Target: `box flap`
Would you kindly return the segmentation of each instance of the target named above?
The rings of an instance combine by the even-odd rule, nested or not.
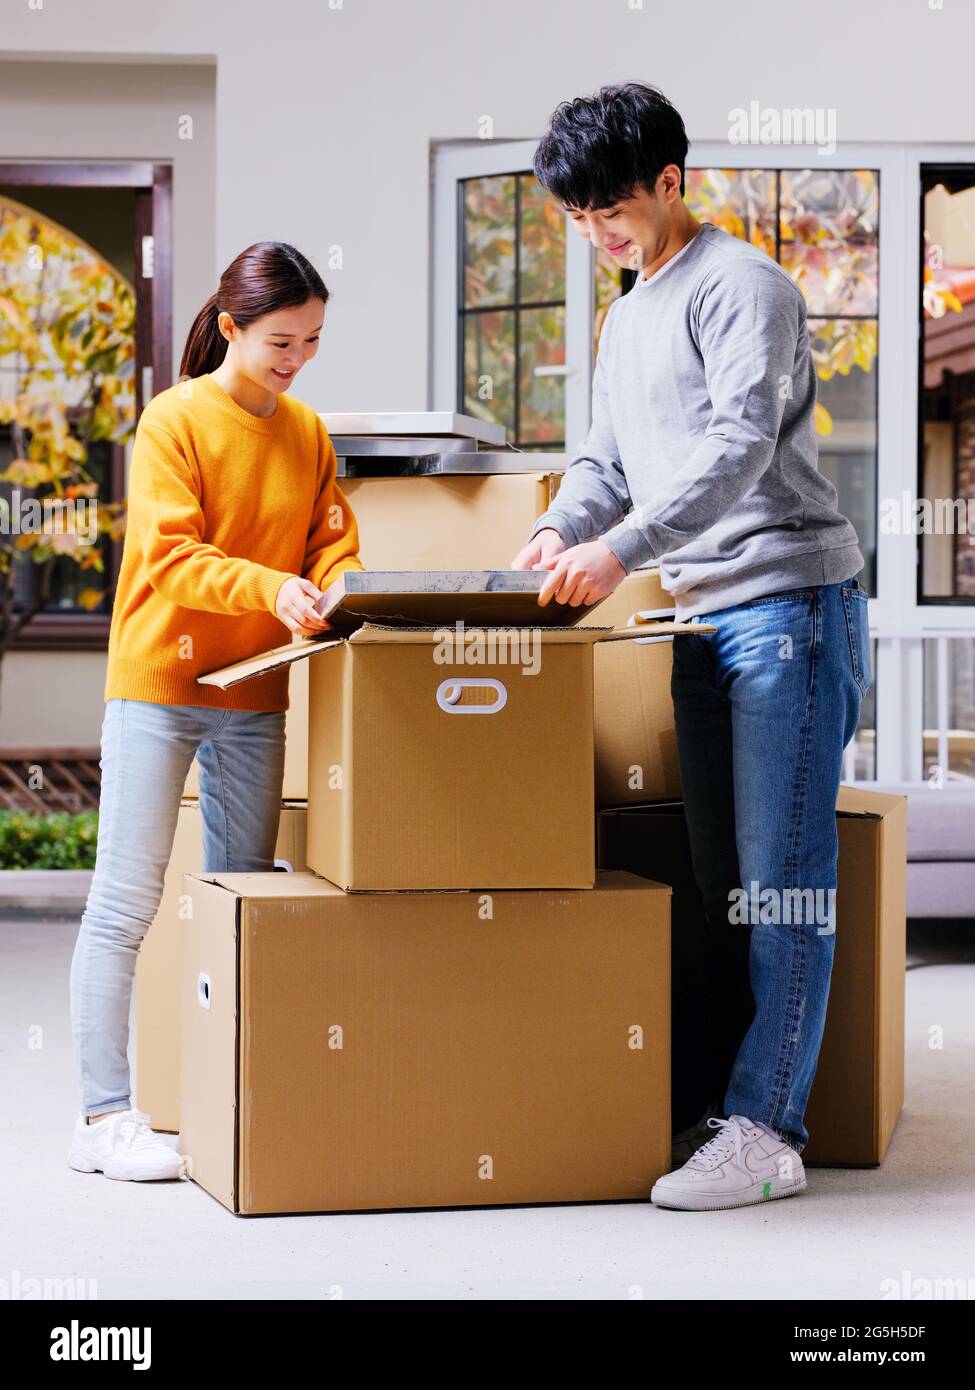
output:
[[[268,871],[258,872],[205,872],[183,875],[187,878],[198,879],[225,889],[238,896],[253,899],[274,899],[305,896],[342,896],[342,890],[328,880],[310,870],[297,870],[289,872]]]
[[[249,679],[339,645],[344,641],[353,644],[379,643],[393,645],[438,642],[453,635],[455,630],[451,624],[409,626],[364,622],[354,632],[335,638],[306,638],[291,642],[197,677],[197,683],[227,689]],[[546,626],[534,627],[543,642],[591,643],[604,640],[664,641],[679,633],[708,633],[716,630],[713,625],[654,621],[644,624],[613,628],[574,626]],[[476,633],[483,633],[487,639],[502,640],[527,629],[533,631],[533,624],[516,624],[500,625],[467,624],[460,630],[469,638]]]
[[[839,788],[836,805],[837,812],[848,815],[856,815],[882,817],[908,801],[906,795],[874,791],[854,785],[842,784]]]
[[[319,638],[307,637],[287,643],[251,657],[197,677],[197,683],[227,689],[243,681],[300,660],[323,648],[339,645],[344,638]]]
[[[714,633],[717,629],[715,625],[704,623],[683,623],[663,618],[647,617],[639,613],[632,616],[636,619],[626,625],[608,629],[590,628],[596,635],[594,641],[602,641],[626,639],[647,642],[670,640],[674,634],[686,633],[695,634]]]
[[[591,643],[598,634],[611,632],[610,628],[593,628],[569,626],[534,626],[520,623],[503,625],[460,624],[456,627],[452,624],[403,626],[366,622],[348,637],[348,645],[353,646],[376,643],[393,646],[407,644],[439,643],[451,639],[469,642],[480,639],[502,643],[507,639],[521,639],[524,634],[537,634],[544,643]]]

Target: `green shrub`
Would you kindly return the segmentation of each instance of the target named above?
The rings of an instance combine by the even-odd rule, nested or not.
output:
[[[97,841],[98,813],[94,810],[76,814],[66,813],[39,815],[0,810],[0,869],[94,869]]]

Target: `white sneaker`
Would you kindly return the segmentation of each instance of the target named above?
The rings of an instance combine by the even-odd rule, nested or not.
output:
[[[102,1171],[106,1177],[123,1180],[148,1180],[182,1178],[185,1170],[185,1158],[148,1127],[149,1115],[134,1108],[109,1113],[90,1126],[82,1114],[76,1122],[68,1157],[70,1167],[83,1172]]]
[[[683,1166],[659,1179],[651,1190],[651,1202],[655,1205],[684,1210],[715,1210],[731,1208],[801,1193],[807,1186],[801,1156],[767,1126],[740,1115],[733,1115],[727,1119],[712,1116],[707,1123],[710,1128],[718,1127],[719,1132],[696,1151]]]

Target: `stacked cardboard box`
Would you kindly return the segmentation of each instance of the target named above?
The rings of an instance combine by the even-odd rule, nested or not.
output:
[[[181,886],[183,875],[202,871],[203,828],[199,799],[184,797],[180,805],[172,852],[157,913],[141,947],[136,970],[135,1053],[134,1081],[137,1106],[149,1115],[154,1130],[176,1133],[180,1131],[180,1036],[181,1030],[180,973],[181,926],[188,908]],[[282,871],[297,871],[307,868],[305,853],[307,803],[286,801],[282,804],[275,853],[275,867]]]
[[[674,636],[651,630],[634,641],[596,644],[593,651],[595,790],[597,807],[634,804],[680,797],[681,787],[673,707],[670,689]],[[582,624],[624,625],[640,617],[673,613],[674,601],[662,586],[658,568],[631,572],[612,595],[581,619]]]
[[[596,643],[633,640],[634,630],[581,627],[523,628],[539,647],[490,645],[515,629],[495,623],[466,629],[461,646],[442,651],[432,631],[445,594],[415,597],[409,612],[396,594],[401,626],[361,620],[348,635],[280,648],[201,679],[224,688],[294,660],[310,662],[307,875],[184,875],[183,888],[193,912],[183,927],[182,1135],[193,1178],[236,1213],[643,1198],[670,1163],[670,888],[626,873],[596,875],[594,849],[592,654]]]
[[[610,642],[582,629],[615,628],[674,608],[656,570],[637,571],[567,635],[548,632],[540,649],[546,678],[512,678],[513,670],[430,663],[429,633],[367,622],[332,643],[291,643],[229,679],[245,679],[284,661],[293,662],[284,795],[297,800],[308,853],[293,851],[295,874],[203,874],[193,853],[174,852],[170,873],[182,886],[186,920],[178,923],[173,886],[140,963],[139,1104],[182,1132],[193,1178],[236,1213],[637,1198],[670,1166],[670,1129],[694,1121],[713,1094],[716,1049],[699,1048],[702,999],[710,988],[720,1017],[721,943],[706,944],[691,874],[680,879],[681,794],[670,686],[674,631],[658,626]],[[902,806],[867,804],[855,789],[844,789],[838,809],[841,845],[837,954],[827,1031],[809,1111],[809,1162],[869,1163],[881,1160],[903,1099]],[[505,569],[558,488],[559,470],[345,478],[340,483],[358,518],[363,563],[371,570]],[[173,1039],[177,974],[183,1020],[181,1055],[163,1039]],[[730,1058],[742,1020],[727,1016],[724,1031]],[[603,810],[596,859],[593,806]],[[674,907],[673,1001],[671,997],[671,902]],[[195,767],[185,792],[199,792]]]
[[[562,476],[560,455],[523,456],[525,472],[342,476],[338,481],[357,518],[362,563],[370,570],[506,569],[529,535],[536,520],[554,498]],[[142,949],[136,983],[136,1078],[138,1105],[150,1114],[155,1129],[179,1131],[178,1076],[180,1039],[176,1006],[179,924],[176,913],[180,875],[201,868],[200,784],[198,763],[194,760],[184,787],[182,808],[162,902]],[[287,839],[301,820],[301,850],[294,867],[305,867],[304,839],[309,783],[309,662],[298,662],[290,672],[280,834]],[[405,423],[425,433],[431,422],[448,433],[454,428],[499,443],[498,433],[458,416],[447,422],[419,416]],[[331,434],[337,435],[334,418],[323,416]],[[373,422],[385,433],[390,421]],[[279,857],[289,856],[279,842]]]
[[[236,1214],[646,1199],[655,1178],[670,1167],[669,889],[626,873],[602,874],[593,890],[347,893],[309,872],[290,875],[185,875],[182,887],[193,909],[183,925],[182,985],[183,1011],[182,1143],[190,1177]]]
[[[907,797],[841,785],[836,808],[839,840],[835,953],[824,1037],[805,1119],[811,1137],[802,1157],[810,1165],[866,1166],[880,1164],[888,1147],[904,1100],[904,1006],[906,935],[906,847]],[[710,925],[694,881],[682,802],[600,811],[598,862],[602,868],[625,868],[673,887],[673,977],[672,981],[674,1128],[693,1124],[712,1100],[722,1096],[734,1058],[755,1009],[748,994],[748,933]]]

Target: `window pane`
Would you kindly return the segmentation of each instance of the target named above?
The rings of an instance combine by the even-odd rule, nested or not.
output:
[[[762,249],[774,259],[776,254],[775,211],[776,207],[775,170],[686,169],[684,202],[698,220],[714,224]]]
[[[867,564],[864,581],[871,593],[876,592],[877,267],[878,179],[872,170],[760,170],[688,169],[685,178],[685,201],[694,215],[744,239],[779,260],[804,292],[810,316],[808,323],[818,379],[818,402],[815,419],[822,471],[837,488],[839,509],[854,523]]]
[[[975,781],[975,638],[961,637],[928,639],[924,643],[924,710],[923,777],[935,784],[942,784],[948,780]],[[946,693],[947,767],[939,750],[938,734],[940,725],[938,693],[942,688]]]
[[[514,369],[515,353],[515,315],[512,311],[469,314],[463,318],[464,344],[464,392],[461,411],[476,418],[503,424],[510,438],[515,436]]]
[[[548,366],[565,366],[565,310],[561,307],[548,309],[528,309],[521,312],[519,325],[520,339],[520,396],[517,446],[524,447],[557,443],[565,437],[565,375],[545,375],[544,368]]]
[[[464,262],[465,304],[460,307],[463,348],[462,410],[504,425],[508,441],[517,446],[560,448],[565,435],[565,375],[545,371],[565,365],[565,294],[566,228],[564,214],[530,172],[467,181],[464,185]],[[498,313],[483,313],[483,305],[498,305]]]
[[[42,611],[62,614],[69,611],[87,612],[106,616],[110,610],[104,601],[94,606],[79,603],[79,595],[86,591],[107,592],[109,577],[105,571],[99,572],[92,568],[83,569],[69,557],[60,557],[53,563],[49,597]],[[109,474],[111,463],[110,445],[104,441],[95,441],[89,445],[89,455],[84,467],[98,487],[97,497],[108,499],[111,494],[111,480]],[[91,514],[81,513],[84,524],[93,526]],[[30,565],[29,561],[20,556],[17,564]]]
[[[565,254],[566,220],[553,199],[532,176],[520,175],[518,182],[520,201],[520,231],[519,298],[521,303],[561,301],[565,300]]]
[[[866,563],[863,581],[871,594],[876,594],[877,474],[877,376],[875,368],[877,348],[877,320],[808,319],[808,327],[817,376],[817,436],[820,470],[833,484],[838,494],[838,508],[854,525]]]
[[[111,441],[123,442],[132,432],[135,416],[135,295],[131,283],[95,249],[62,224],[0,189],[0,296],[7,309],[0,316],[0,396],[4,425],[0,426],[0,472],[13,474],[0,480],[0,497],[19,515],[17,525],[26,531],[38,529],[37,544],[58,551],[56,558],[35,564],[36,546],[9,545],[14,609],[20,612],[35,605],[46,575],[47,591],[42,611],[50,613],[107,612],[104,600],[95,608],[91,600],[107,590],[107,575],[80,563],[99,555],[104,564],[111,558],[105,533],[92,535],[89,490],[96,491],[103,520],[111,503]],[[78,517],[43,522],[56,534],[50,537],[24,507],[29,500],[39,504],[41,517],[60,497],[79,503]],[[81,221],[99,221],[97,191],[88,189],[83,204],[71,202]],[[50,209],[51,197],[38,190],[38,199]],[[77,520],[77,535],[72,536],[71,520]]]
[[[512,303],[514,299],[515,277],[515,212],[516,178],[513,174],[467,180],[463,185],[464,215],[463,275],[465,306],[470,307]]]
[[[921,289],[923,324],[922,456],[919,500],[928,504],[928,513],[920,516],[923,599],[975,602],[975,169],[967,165],[924,171],[924,265]]]
[[[597,250],[594,256],[594,326],[593,349],[594,361],[598,350],[599,339],[604,321],[612,302],[621,295],[621,272],[618,263],[605,252]]]
[[[870,170],[782,170],[780,176],[780,261],[804,293],[809,313],[829,316],[843,314],[876,316],[878,309],[878,192],[876,175]]]

